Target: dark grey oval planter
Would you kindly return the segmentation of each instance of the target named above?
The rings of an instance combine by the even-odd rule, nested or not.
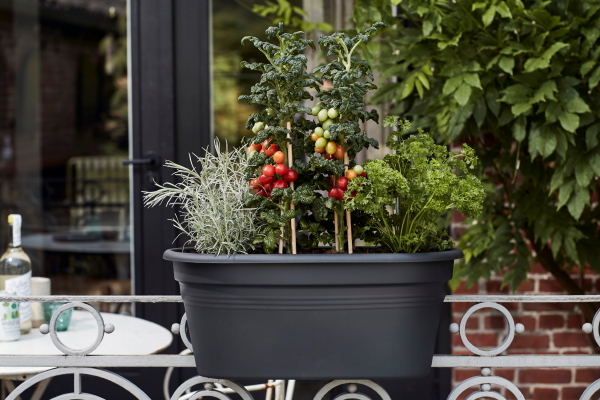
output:
[[[438,324],[447,281],[451,278],[454,260],[464,256],[460,250],[412,254],[354,254],[250,255],[217,256],[182,252],[176,248],[164,252],[164,259],[173,261],[175,279],[179,282],[186,312],[198,373],[203,376],[227,379],[376,379],[418,377],[426,375],[430,370]]]

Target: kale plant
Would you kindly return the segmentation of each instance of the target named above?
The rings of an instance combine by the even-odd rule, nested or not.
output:
[[[395,130],[388,138],[387,146],[395,152],[386,156],[381,160],[368,160],[364,167],[368,177],[358,177],[350,182],[345,197],[345,208],[352,211],[362,211],[371,217],[361,231],[364,238],[385,246],[394,252],[413,252],[446,250],[453,247],[452,240],[445,231],[438,228],[438,221],[443,214],[451,210],[456,209],[468,217],[476,217],[480,215],[485,194],[481,181],[469,171],[477,165],[478,161],[472,148],[464,144],[459,154],[447,150],[445,146],[435,144],[432,138],[419,129],[418,133],[405,139],[401,138],[410,128],[410,122],[401,122],[399,130]],[[387,117],[383,123],[387,126],[397,126],[399,117]]]
[[[144,192],[144,205],[151,207],[166,202],[168,206],[178,206],[182,220],[176,216],[173,220],[175,227],[189,238],[186,243],[193,243],[196,251],[205,254],[243,254],[254,249],[253,241],[255,237],[260,236],[264,224],[258,217],[256,209],[248,208],[245,204],[251,195],[247,183],[245,172],[248,163],[244,148],[221,152],[219,141],[214,141],[214,155],[206,148],[204,157],[195,156],[201,168],[199,172],[192,164],[191,169],[169,161],[164,165],[175,170],[174,175],[181,179],[181,183],[160,185],[158,190],[151,192]]]
[[[311,112],[310,108],[302,106],[303,101],[313,99],[306,88],[318,89],[322,80],[306,71],[307,58],[304,54],[307,47],[315,48],[314,43],[303,38],[304,32],[285,33],[281,23],[266,30],[268,39],[276,39],[278,44],[262,41],[254,37],[245,37],[241,42],[251,41],[267,58],[267,63],[254,63],[242,62],[243,67],[262,73],[260,81],[252,87],[250,95],[239,96],[241,101],[265,106],[261,112],[250,115],[246,127],[256,134],[252,141],[250,164],[247,170],[247,177],[257,195],[252,198],[249,205],[260,209],[262,217],[268,225],[265,235],[256,236],[256,244],[262,244],[264,252],[271,253],[282,239],[288,244],[287,249],[290,253],[293,218],[311,208],[315,196],[314,189],[304,177],[298,178],[298,172],[288,153],[288,144],[290,144],[297,164],[304,150],[302,143],[306,134],[316,126],[314,122],[305,119],[302,114]],[[295,182],[295,188],[290,187]]]

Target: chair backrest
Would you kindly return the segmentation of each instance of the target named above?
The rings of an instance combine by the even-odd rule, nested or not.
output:
[[[100,215],[105,214],[117,214],[108,219],[112,220],[121,227],[126,226],[129,200],[129,169],[121,163],[126,158],[122,156],[81,156],[72,158],[67,162],[66,185],[66,201],[70,206],[70,223],[72,227],[81,227],[89,213]]]

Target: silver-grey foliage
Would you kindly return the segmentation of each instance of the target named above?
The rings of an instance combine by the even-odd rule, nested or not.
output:
[[[257,217],[257,210],[245,207],[245,202],[251,194],[245,172],[248,165],[245,148],[221,151],[219,142],[214,140],[214,155],[206,148],[204,158],[193,154],[200,166],[199,171],[192,165],[190,169],[170,161],[164,165],[175,170],[174,175],[180,179],[181,183],[158,185],[158,190],[151,192],[144,192],[144,204],[150,207],[161,204],[166,201],[169,206],[178,206],[180,217],[176,215],[173,221],[176,228],[190,238],[185,244],[193,243],[196,251],[206,254],[236,254],[245,253],[254,248],[253,241],[263,226]]]

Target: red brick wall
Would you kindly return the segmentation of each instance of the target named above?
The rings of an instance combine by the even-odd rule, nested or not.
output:
[[[525,327],[525,333],[516,336],[506,354],[590,354],[594,352],[590,344],[593,339],[581,331],[583,322],[575,304],[529,303],[502,303],[510,311],[516,323],[522,323]],[[493,375],[504,377],[514,383],[522,392],[526,399],[543,400],[578,400],[581,394],[590,383],[600,378],[600,369],[569,368],[547,369],[493,369]],[[507,325],[503,316],[495,310],[484,309],[475,313],[469,318],[466,328],[469,341],[476,346],[489,349],[498,346],[504,340],[507,330]],[[566,294],[555,280],[539,265],[533,264],[527,280],[521,284],[516,294]],[[507,288],[501,289],[501,276],[494,275],[489,281],[482,280],[467,290],[463,282],[454,294],[510,294]],[[586,269],[584,276],[586,293],[595,294],[600,293],[600,280],[598,274]],[[468,378],[480,375],[480,371],[473,369],[454,369],[453,374],[453,386]],[[468,303],[453,303],[452,309],[454,322],[459,323],[465,311],[474,304]],[[452,339],[453,354],[471,354],[464,346],[460,337],[457,333]],[[573,277],[579,282],[579,271],[573,271]],[[508,399],[513,398],[509,393],[505,393]]]

